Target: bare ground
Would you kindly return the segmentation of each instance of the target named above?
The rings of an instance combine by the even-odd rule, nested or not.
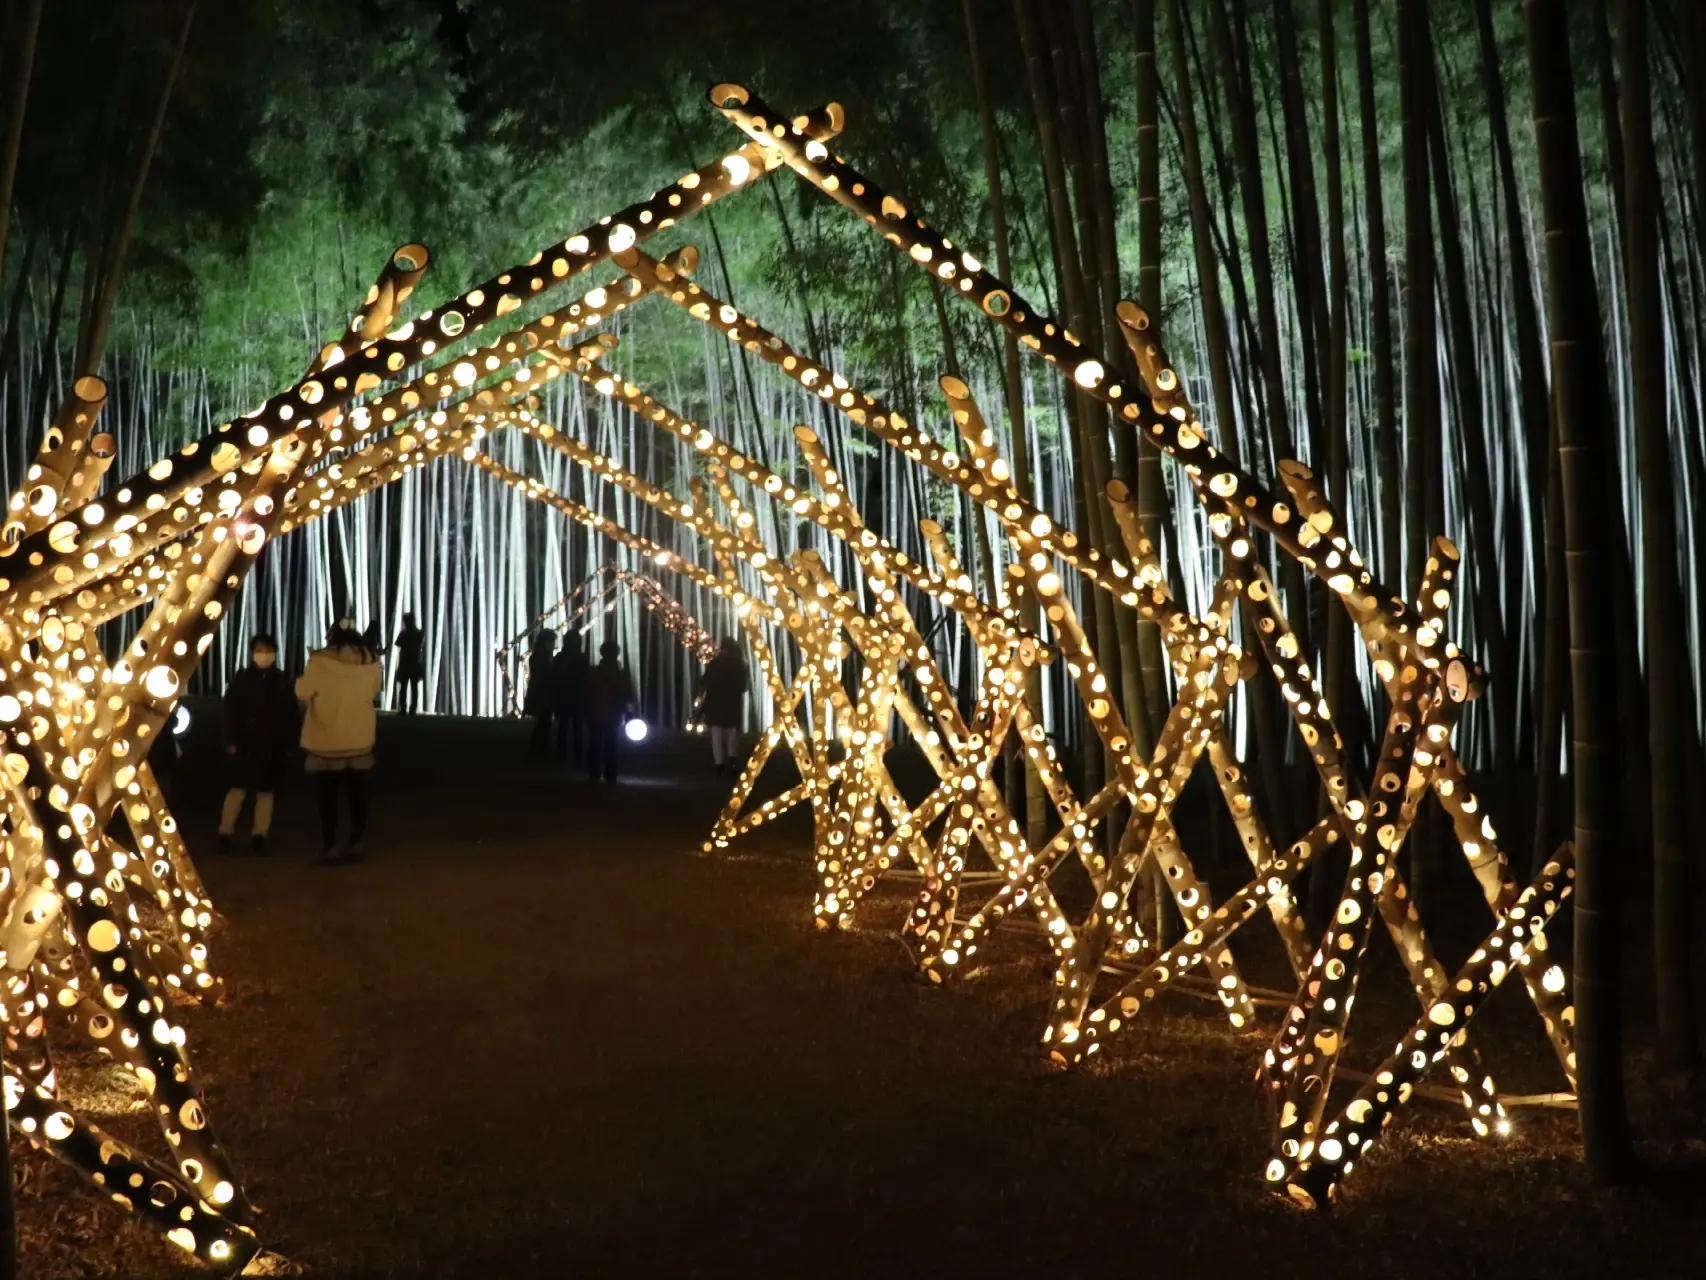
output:
[[[1093,1073],[1046,1070],[1036,1042],[1048,985],[1038,940],[1011,935],[970,982],[937,990],[914,981],[891,929],[906,907],[905,885],[879,894],[856,932],[825,937],[811,927],[803,831],[785,826],[738,859],[694,857],[722,795],[697,756],[658,746],[636,761],[639,777],[612,790],[523,764],[521,726],[450,720],[386,721],[370,861],[354,868],[316,868],[307,790],[283,798],[275,857],[219,859],[210,851],[218,771],[201,740],[179,773],[177,806],[224,919],[214,960],[227,978],[227,1002],[188,1018],[212,1113],[262,1214],[261,1235],[302,1274],[323,1277],[1093,1275],[1478,1277],[1706,1275],[1706,1128],[1676,1104],[1641,1098],[1652,1175],[1637,1189],[1596,1191],[1581,1176],[1568,1113],[1522,1111],[1512,1141],[1476,1142],[1450,1106],[1421,1104],[1360,1167],[1331,1215],[1304,1214],[1262,1189],[1267,1117],[1250,1080],[1264,1037],[1233,1035],[1207,1004],[1172,996]],[[205,1275],[86,1193],[57,1165],[15,1148],[26,1277]],[[1506,991],[1487,1017],[1514,1087],[1553,1088],[1525,1009]],[[1365,998],[1394,1030],[1410,1017],[1396,983],[1373,981]],[[1371,1061],[1392,1031],[1380,1028],[1352,1046]],[[100,1073],[71,1071],[67,1082],[91,1096]]]

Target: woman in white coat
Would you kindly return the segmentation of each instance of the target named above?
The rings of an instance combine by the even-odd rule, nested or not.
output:
[[[376,731],[375,701],[381,690],[381,670],[377,655],[362,640],[351,619],[340,619],[330,630],[327,647],[313,652],[295,687],[296,696],[308,705],[300,736],[308,772],[315,777],[318,787],[324,852],[319,862],[331,866],[361,859],[368,812],[368,775],[373,768]],[[349,843],[338,846],[339,790],[348,794]]]

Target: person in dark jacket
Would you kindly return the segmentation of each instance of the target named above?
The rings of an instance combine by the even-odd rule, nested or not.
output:
[[[700,681],[701,716],[709,732],[714,763],[718,773],[740,768],[740,732],[749,686],[748,670],[738,642],[731,637],[724,637],[716,654],[704,669]]]
[[[533,717],[534,725],[528,748],[528,759],[544,759],[548,753],[555,700],[552,672],[556,641],[555,631],[544,629],[537,634],[529,658],[523,714]]]
[[[556,728],[556,754],[559,762],[567,762],[577,767],[582,763],[584,746],[583,739],[584,703],[589,666],[583,634],[572,630],[565,635],[563,645],[553,662],[552,674]]]
[[[398,711],[413,715],[419,708],[421,688],[425,676],[424,657],[424,632],[417,626],[413,613],[404,613],[403,626],[394,644],[397,656],[394,678]]]
[[[620,659],[620,647],[615,641],[605,641],[600,648],[600,662],[588,672],[584,701],[588,732],[588,779],[616,782],[620,745],[624,723],[635,702],[634,687],[628,671]]]
[[[237,824],[250,791],[255,796],[250,849],[264,854],[273,814],[276,787],[297,730],[297,703],[288,677],[276,667],[278,648],[272,636],[262,633],[252,639],[249,665],[235,673],[227,688],[224,704],[226,749],[232,781],[222,808],[218,837],[220,853],[232,853]]]

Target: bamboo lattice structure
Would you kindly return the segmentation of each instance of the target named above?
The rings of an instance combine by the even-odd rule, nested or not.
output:
[[[844,929],[885,874],[908,868],[920,885],[901,932],[919,972],[940,983],[972,967],[995,928],[1030,915],[1057,971],[1044,1044],[1062,1067],[1091,1060],[1168,988],[1206,987],[1236,1029],[1255,1027],[1259,1001],[1230,944],[1254,920],[1271,921],[1293,976],[1284,1016],[1261,1067],[1275,1113],[1268,1181],[1322,1205],[1436,1064],[1444,1064],[1478,1134],[1506,1131],[1505,1107],[1468,1034],[1488,993],[1517,972],[1574,1087],[1568,979],[1541,932],[1572,886],[1568,847],[1527,887],[1515,884],[1450,737],[1484,675],[1446,636],[1458,553],[1440,538],[1413,604],[1376,580],[1307,467],[1283,462],[1273,489],[1211,445],[1145,312],[1119,304],[1125,377],[831,150],[839,106],[787,121],[740,86],[718,85],[711,100],[749,139],[737,150],[449,301],[404,320],[402,310],[429,264],[418,244],[396,252],[343,336],[319,352],[296,386],[100,494],[112,440],[95,430],[106,388],[85,378],[54,420],[0,531],[0,777],[8,825],[2,923],[7,1103],[11,1125],[188,1250],[232,1272],[257,1255],[253,1212],[206,1112],[176,1009],[220,992],[208,955],[213,913],[146,759],[248,569],[270,539],[322,517],[438,458],[453,457],[730,603],[775,710],[704,845],[712,856],[798,805],[812,815],[815,920]],[[1220,552],[1220,578],[1200,614],[1176,601],[1123,483],[1101,493],[1120,547],[1097,547],[1020,492],[968,385],[951,376],[939,384],[959,442],[946,444],[694,283],[692,247],[653,259],[639,242],[786,164],[1173,459]],[[800,470],[776,470],[609,370],[609,318],[655,294],[710,326],[992,515],[1010,556],[984,599],[941,525],[924,522],[927,564],[871,528],[817,433],[795,430]],[[1371,777],[1360,779],[1271,573],[1286,560],[1321,579],[1360,633],[1388,715]],[[1290,845],[1275,840],[1234,751],[1227,708],[1260,663],[1271,670],[1327,801],[1325,816]],[[1491,930],[1456,974],[1442,967],[1397,861],[1429,797],[1438,802],[1493,915]],[[566,376],[686,446],[698,465],[685,498],[605,457],[543,417],[539,389]],[[1177,694],[1145,755],[1077,615],[1096,591],[1160,629]],[[1418,1001],[1415,1025],[1342,1107],[1333,1098],[1359,976],[1378,916]],[[161,1124],[169,1163],[102,1132],[59,1089],[52,1046],[79,1037],[128,1070]],[[507,427],[630,496],[703,557],[665,546],[485,453],[489,434]],[[1208,768],[1249,864],[1249,880],[1216,903],[1174,820],[1182,792],[1199,765]],[[1049,729],[1023,695],[1034,667],[1062,662],[1111,776],[1094,795],[1075,795]],[[840,542],[854,580],[838,581],[821,554],[767,544],[755,513],[763,504]],[[1009,749],[1039,778],[1055,833],[1034,844],[998,779]],[[1347,867],[1331,924],[1314,937],[1291,886],[1334,852]],[[962,627],[978,654],[973,687],[954,689],[919,618],[930,610]],[[889,772],[888,753],[905,737],[935,775],[926,798],[909,804]],[[1153,868],[1183,928],[1174,940],[1145,924],[1135,893]],[[554,311],[533,300],[608,259],[621,273]],[[111,660],[96,642],[100,622],[146,607],[137,636]],[[800,781],[752,806],[759,774],[784,751]],[[1068,865],[1091,886],[1086,905],[1056,897]],[[671,598],[649,575],[628,575],[662,609]]]

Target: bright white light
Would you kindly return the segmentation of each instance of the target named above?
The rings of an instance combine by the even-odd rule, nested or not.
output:
[[[725,157],[721,165],[728,175],[732,185],[738,186],[747,181],[751,174],[751,165],[745,156],[737,152]]]
[[[624,727],[625,734],[629,741],[636,743],[644,741],[648,735],[649,730],[646,722],[642,719],[635,717],[628,720]]]
[[[173,711],[170,723],[170,730],[174,737],[182,737],[189,731],[191,720],[191,714],[187,706],[180,702]]]

